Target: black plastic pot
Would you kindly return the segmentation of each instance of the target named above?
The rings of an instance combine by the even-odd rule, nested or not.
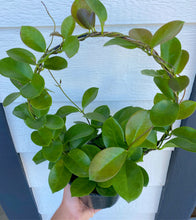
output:
[[[93,193],[87,196],[81,197],[80,198],[80,199],[87,207],[95,209],[101,209],[108,208],[112,206],[116,203],[119,198],[119,195],[109,197],[105,196],[97,195],[99,194],[93,194]]]

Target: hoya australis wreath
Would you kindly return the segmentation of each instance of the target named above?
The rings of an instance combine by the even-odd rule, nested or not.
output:
[[[18,91],[7,96],[3,103],[5,107],[22,95],[27,101],[15,107],[13,111],[14,115],[24,120],[25,124],[34,130],[31,135],[32,141],[41,148],[33,159],[36,165],[48,159],[50,172],[49,177],[49,184],[52,192],[59,191],[71,181],[71,190],[72,196],[84,196],[94,192],[106,196],[114,196],[118,194],[128,202],[134,200],[141,194],[143,187],[148,185],[148,173],[141,167],[137,163],[142,161],[143,156],[154,150],[161,150],[167,147],[179,147],[189,151],[196,152],[196,130],[190,127],[182,127],[173,129],[173,122],[189,117],[196,110],[196,102],[183,99],[189,80],[187,76],[181,74],[189,58],[188,51],[181,49],[181,42],[175,37],[183,27],[183,21],[172,21],[162,26],[153,34],[148,30],[140,28],[131,29],[128,35],[115,32],[104,32],[104,25],[107,18],[107,13],[105,8],[99,0],[74,0],[71,10],[71,15],[63,20],[61,27],[61,33],[57,32],[54,21],[54,30],[51,34],[52,38],[51,42],[47,47],[44,38],[36,28],[29,26],[22,26],[20,34],[22,40],[25,45],[41,54],[38,60],[31,51],[20,48],[14,48],[7,51],[8,56],[0,61],[0,73],[4,76],[9,78]],[[53,70],[67,69],[67,60],[57,54],[72,58],[78,51],[80,43],[86,38],[105,37],[112,38],[103,46],[116,45],[132,50],[138,48],[151,57],[160,65],[160,70],[143,70],[142,73],[154,78],[154,82],[160,91],[154,98],[154,104],[151,109],[128,106],[111,115],[109,107],[105,105],[98,106],[93,112],[86,112],[86,108],[97,96],[98,88],[93,87],[86,90],[83,96],[81,106],[79,106],[67,95],[60,82],[56,80]],[[46,68],[60,90],[71,103],[71,106],[63,106],[57,110],[56,114],[48,114],[52,101],[49,88],[45,87],[45,75],[41,73]],[[84,117],[86,121],[75,122],[70,128],[66,128],[66,119],[71,113],[80,112]],[[75,22],[89,31],[78,35],[74,35]],[[101,32],[95,31],[95,19],[97,15],[101,25]],[[53,40],[58,37],[62,39],[62,43],[51,48]],[[155,46],[160,46],[160,55],[155,51]],[[161,137],[157,138],[157,132],[161,133]],[[49,16],[53,19],[48,11]]]

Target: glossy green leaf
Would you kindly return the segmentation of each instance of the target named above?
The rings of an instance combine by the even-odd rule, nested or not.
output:
[[[166,63],[167,63],[170,68],[174,66],[178,59],[181,53],[181,45],[180,41],[176,38],[174,38],[162,44],[161,45],[161,56]]]
[[[42,128],[37,131],[32,132],[31,137],[31,139],[36,145],[41,146],[47,146],[51,143],[53,135],[52,137],[52,131],[50,129],[46,128]]]
[[[91,8],[88,5],[85,0],[75,0],[73,4],[72,5],[71,12],[73,17],[78,24],[82,27],[88,29],[92,29],[94,27],[95,23],[95,15]]]
[[[125,148],[126,146],[124,142],[124,133],[120,125],[114,118],[111,117],[105,121],[102,128],[102,135],[103,141],[106,147],[120,147]]]
[[[187,151],[196,152],[196,143],[194,142],[189,141],[188,139],[180,138],[175,138],[171,140],[164,144],[163,148],[172,147],[182,148],[183,149]]]
[[[175,98],[173,90],[169,87],[169,79],[162,78],[158,77],[154,77],[154,81],[157,86],[164,95],[171,99],[174,99]]]
[[[150,112],[150,118],[154,126],[165,126],[170,125],[174,123],[178,116],[179,109],[179,105],[168,100],[162,100],[153,106]]]
[[[135,113],[140,110],[143,110],[139,107],[135,107],[130,106],[126,107],[120,110],[114,114],[113,118],[116,119],[123,129],[124,131],[126,126],[126,125],[131,116]]]
[[[64,155],[63,156],[64,163],[67,168],[75,175],[81,177],[88,177],[89,175],[89,171],[90,159],[85,152],[79,149],[72,149],[68,154]]]
[[[142,70],[141,73],[144,75],[155,77],[162,77],[162,78],[167,75],[165,73],[164,71],[157,71],[150,69],[144,69],[146,70]]]
[[[66,116],[72,113],[75,113],[80,111],[75,107],[73,106],[63,106],[57,110],[56,115],[57,115],[64,119],[65,117],[66,119]]]
[[[176,36],[181,30],[183,26],[184,22],[183,21],[175,20],[177,21],[172,21],[168,23],[165,24],[157,30],[153,36],[151,43],[151,46],[154,47],[160,44],[162,44],[168,41]]]
[[[100,152],[102,150],[97,147],[98,146],[93,145],[85,144],[87,145],[83,145],[81,148],[81,150],[85,152],[88,156],[90,159],[91,161],[96,155],[96,154]]]
[[[179,111],[177,119],[184,119],[188,117],[194,113],[196,109],[196,102],[194,101],[188,100],[184,100],[186,101],[181,102],[179,106]]]
[[[13,113],[16,117],[20,118],[25,120],[26,119],[29,117],[30,118],[32,117],[31,112],[30,114],[29,108],[27,103],[23,103],[19,105],[14,108]]]
[[[102,33],[103,31],[105,22],[107,19],[107,13],[106,9],[102,3],[98,0],[85,0],[89,6],[95,13],[98,17],[100,21],[101,25]]]
[[[42,93],[41,92],[40,96],[37,97],[30,100],[31,105],[36,109],[41,110],[48,110],[48,109],[52,104],[52,99],[51,97],[45,89],[44,89]]]
[[[177,128],[172,131],[172,134],[178,137],[182,138],[187,139],[192,142],[195,143],[196,143],[196,129],[195,129],[191,127],[182,126],[182,127]]]
[[[46,116],[46,122],[45,127],[49,128],[50,129],[54,129],[54,130],[63,128],[64,126],[64,121],[61,117],[56,115],[50,115],[52,114]]]
[[[35,28],[36,27],[28,26],[22,26],[20,31],[20,35],[22,40],[25,45],[35,50],[36,51],[40,52],[44,52],[46,48],[46,43],[44,38],[40,31]]]
[[[134,49],[138,46],[125,39],[116,37],[117,38],[114,38],[105,43],[104,46],[117,45],[123,47],[127,49]]]
[[[59,141],[54,141],[47,147],[43,147],[42,151],[44,156],[48,161],[55,162],[59,159],[63,151],[63,144]]]
[[[68,142],[83,138],[83,137],[87,137],[93,134],[95,130],[90,125],[86,124],[77,124],[75,125],[70,128],[69,129],[65,134],[65,143],[69,143]]]
[[[105,120],[103,122],[108,118],[109,118],[110,114],[110,110],[108,106],[107,105],[103,105],[98,107],[94,110],[94,113],[97,113],[103,116],[100,116],[105,118]],[[91,120],[91,125],[92,125],[97,128],[98,128],[102,127],[103,123],[99,121],[95,120]]]
[[[26,82],[26,83],[32,79],[33,77],[33,72],[29,64],[24,63],[16,61],[9,57],[8,57],[1,60],[0,61],[0,74],[1,74],[6,77],[17,80],[17,81],[22,82]]]
[[[31,105],[31,109],[34,115],[38,118],[39,118],[46,115],[48,113],[49,109],[49,108],[42,110],[37,109],[32,106]]]
[[[66,168],[62,159],[58,161],[57,162],[52,168],[49,174],[49,180],[48,178],[49,184],[49,185],[53,193],[58,191],[64,188],[69,182],[71,178],[71,174],[67,168]]]
[[[3,106],[5,107],[9,105],[17,99],[20,95],[20,93],[18,92],[14,92],[16,93],[12,93],[7,96],[4,100],[3,102]]]
[[[103,122],[101,123],[105,122],[106,118],[101,114],[96,112],[89,112],[91,113],[86,113],[85,116],[86,117],[89,119],[94,120],[99,122]]]
[[[47,160],[44,158],[42,150],[41,150],[37,152],[34,156],[32,160],[33,160],[36,165],[37,165]]]
[[[98,92],[98,88],[92,87],[88,89],[87,89],[84,94],[82,98],[82,107],[83,109],[89,105],[97,96]]]
[[[136,162],[142,157],[143,153],[143,149],[140,147],[136,147],[138,148],[130,148],[128,151],[128,156],[129,160],[131,160],[135,162]]]
[[[146,139],[139,147],[143,148],[152,149],[157,149],[157,135],[156,131],[152,130]]]
[[[73,32],[75,28],[75,21],[72,16],[67,16],[69,17],[66,17],[63,21],[61,25],[61,33],[64,38],[66,38],[71,35],[72,35]]]
[[[125,133],[126,140],[129,146],[136,147],[140,145],[147,137],[151,131],[152,127],[152,121],[151,123],[149,112],[145,110],[141,110],[139,111],[138,111],[130,117],[130,118],[126,126]]]
[[[157,93],[154,98],[153,102],[155,103],[153,104],[156,104],[161,101],[164,100],[168,100],[170,99],[163,94],[159,93]]]
[[[144,187],[148,187],[147,186],[149,182],[149,178],[148,174],[144,168],[140,166],[139,166],[142,172],[144,181]]]
[[[30,64],[35,65],[36,63],[36,59],[34,55],[29,51],[25,49],[19,48],[14,48],[7,51],[8,56],[17,61]]]
[[[40,95],[42,92],[44,88],[45,84],[44,78],[40,75],[38,74],[34,74],[32,80],[28,83],[23,86],[20,90],[21,95],[26,98],[31,99],[36,97]]]
[[[78,38],[75,36],[68,36],[70,37],[66,38],[65,43],[64,41],[62,50],[65,51],[66,55],[70,58],[74,56],[78,51],[79,49],[79,44],[80,46]]]
[[[130,202],[138,198],[142,191],[144,183],[144,180],[142,172],[139,166],[133,162],[129,160],[127,160],[124,165],[121,169],[119,173],[114,177],[113,182],[113,186],[116,192],[124,199],[128,202]]]
[[[186,88],[188,86],[189,82],[189,78],[186,76],[180,76],[176,78],[173,78],[169,79],[169,87],[175,91],[180,92]]]
[[[182,50],[177,62],[176,61],[175,68],[175,73],[178,74],[182,72],[188,62],[189,58],[189,54],[186,50]]]
[[[45,117],[41,117],[37,119],[32,118],[28,118],[25,120],[25,124],[29,127],[33,129],[39,129],[44,126],[46,122],[46,118]]]
[[[117,194],[113,187],[113,186],[108,187],[110,188],[104,188],[97,186],[96,189],[99,194],[103,196],[116,196]]]
[[[129,31],[129,36],[133,39],[137,40],[146,44],[150,45],[152,38],[152,34],[149,30],[141,28],[134,28]]]
[[[108,180],[115,176],[119,171],[123,165],[125,161],[127,156],[127,152],[122,148],[116,147],[110,147],[112,148],[108,148],[101,151],[94,157],[90,165],[89,170],[89,179],[98,182],[103,182]]]
[[[71,188],[70,189],[72,197],[82,197],[88,195],[95,189],[96,185],[96,183],[92,181],[88,181],[90,180],[87,178],[82,178],[78,177],[80,178],[75,179],[71,185]]]
[[[23,82],[10,78],[11,83],[17,88],[20,90],[22,87],[23,86],[24,86],[26,82]],[[29,80],[28,79],[28,81],[29,81]]]
[[[104,182],[98,182],[97,185],[98,186],[102,188],[109,188],[112,184],[112,180],[114,179],[110,179]]]
[[[67,68],[67,61],[63,58],[59,56],[53,56],[55,57],[48,58],[44,63],[44,68],[52,70],[61,70]]]

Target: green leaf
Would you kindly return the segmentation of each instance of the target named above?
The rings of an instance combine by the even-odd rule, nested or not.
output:
[[[32,80],[28,83],[23,86],[20,90],[21,95],[26,98],[31,99],[36,97],[40,95],[42,92],[44,88],[45,84],[45,82],[42,76],[38,74],[34,74]]]
[[[22,26],[20,32],[21,39],[25,45],[31,48],[36,51],[40,52],[44,52],[46,48],[46,43],[44,38],[40,31],[35,28],[31,26]]]
[[[146,70],[142,70],[141,73],[144,75],[155,77],[162,77],[162,78],[167,75],[165,73],[164,71],[157,71],[150,69],[144,69]]]
[[[17,99],[20,95],[20,93],[18,92],[14,92],[16,93],[12,93],[7,96],[4,100],[3,102],[3,106],[5,107],[9,105]]]
[[[22,87],[23,86],[25,85],[25,82],[23,82],[10,78],[11,83],[17,88],[20,90]]]
[[[137,162],[143,155],[143,149],[140,147],[136,147],[138,148],[130,148],[128,151],[128,156],[129,160],[131,160],[135,162]]]
[[[179,106],[179,111],[177,119],[184,119],[188,117],[194,113],[196,109],[196,102],[194,101],[188,100],[184,100],[186,101],[181,102]]]
[[[103,116],[100,117],[104,117],[106,121],[107,117],[108,119],[110,115],[110,110],[108,106],[107,105],[103,105],[98,107],[94,110],[94,113],[97,113]],[[98,128],[102,127],[103,123],[96,120],[92,120],[91,122],[91,126],[92,125],[97,128]]]
[[[95,130],[90,125],[86,124],[77,124],[75,125],[70,128],[69,129],[65,134],[65,139],[64,137],[65,143],[69,143],[68,142],[83,138],[83,137],[87,137],[93,134]]]
[[[175,73],[178,74],[182,72],[188,62],[189,58],[189,54],[186,50],[182,50],[177,62],[176,61],[175,68]]]
[[[55,164],[55,162],[49,162],[48,165],[48,169],[51,170]]]
[[[98,146],[93,145],[85,144],[87,145],[83,145],[81,148],[81,150],[85,152],[88,156],[90,159],[91,161],[96,155],[96,154],[100,152],[102,150],[97,147]]]
[[[68,36],[63,44],[62,50],[65,51],[66,55],[70,58],[72,57],[78,52],[79,48],[79,41],[77,37],[78,36],[69,36],[69,38]]]
[[[190,127],[182,126],[184,127],[180,127],[173,130],[172,133],[174,135],[181,138],[187,139],[192,142],[195,143],[196,143],[196,129],[195,129],[191,127]]]
[[[64,127],[64,121],[61,117],[56,115],[50,115],[52,114],[46,116],[46,122],[45,127],[50,128],[48,129],[53,129],[55,130],[60,129]]]
[[[105,43],[104,46],[117,45],[123,47],[127,49],[134,49],[138,46],[125,39],[116,37],[117,38],[114,38]]]
[[[154,102],[153,100],[154,104],[156,104],[161,101],[164,100],[169,100],[168,97],[167,98],[164,94],[158,93],[157,93],[154,98]]]
[[[153,125],[158,126],[165,126],[170,125],[174,123],[178,116],[179,109],[179,105],[168,100],[162,100],[153,106],[150,112],[150,118],[153,124]]]
[[[64,119],[65,117],[66,119],[66,116],[72,113],[75,113],[80,111],[75,107],[71,106],[62,106],[61,109],[60,107],[56,113],[56,115],[57,115]]]
[[[27,83],[29,81],[33,78],[33,72],[29,64],[23,63],[16,61],[9,57],[3,58],[5,59],[0,60],[0,74],[1,74],[6,77],[17,80],[18,81]]]
[[[180,92],[186,88],[188,86],[189,82],[189,78],[186,76],[180,76],[176,78],[173,78],[169,79],[169,87],[175,91]]]
[[[110,179],[110,180],[103,182],[98,182],[97,185],[98,186],[102,188],[109,188],[112,184],[112,180],[114,179]]]
[[[31,139],[36,145],[41,146],[47,146],[51,143],[53,135],[52,137],[52,131],[50,129],[46,128],[42,128],[37,131],[32,132],[31,137]]]
[[[106,9],[102,3],[98,0],[85,0],[89,6],[95,13],[98,17],[100,21],[101,24],[102,34],[103,32],[105,22],[107,19],[107,13]]]
[[[38,165],[39,164],[47,160],[44,158],[42,150],[41,150],[39,151],[35,154],[35,155],[32,160],[34,161],[34,163]]]
[[[52,168],[49,174],[49,179],[48,179],[50,187],[53,193],[58,191],[64,188],[69,182],[71,178],[71,174],[67,168],[66,168],[62,159],[58,161],[57,162]]]
[[[73,4],[72,5],[71,12],[73,17],[78,24],[82,27],[90,30],[91,29],[95,26],[95,14],[92,10],[88,5],[85,0],[75,0]]]
[[[52,99],[51,97],[45,89],[44,89],[42,93],[41,92],[40,96],[37,97],[30,100],[30,104],[36,109],[41,110],[48,110],[48,109],[52,104]]]
[[[169,67],[173,67],[177,61],[181,53],[181,45],[180,41],[176,38],[174,38],[162,44],[161,45],[161,56],[166,63],[167,63]]]
[[[116,147],[110,147],[112,148],[108,148],[101,151],[94,157],[90,165],[89,170],[89,179],[98,182],[103,182],[108,180],[115,176],[119,171],[123,165],[125,161],[127,156],[127,152],[122,148]]]
[[[172,21],[168,23],[165,24],[156,31],[153,37],[151,42],[151,46],[154,47],[160,44],[162,44],[168,41],[176,36],[181,30],[183,26],[184,22],[183,21],[175,20],[177,21]]]
[[[96,185],[96,183],[92,181],[88,181],[90,180],[87,178],[82,178],[78,177],[80,178],[75,179],[71,185],[71,188],[70,189],[72,197],[82,197],[88,195],[95,189]]]
[[[129,32],[129,36],[133,39],[137,40],[146,44],[150,45],[152,38],[152,34],[149,30],[141,28],[133,28],[135,29],[131,29]]]
[[[149,178],[148,174],[144,168],[140,166],[139,166],[142,172],[144,181],[144,187],[146,187],[147,186],[149,182]]]
[[[52,70],[61,70],[67,68],[67,61],[63,58],[59,56],[53,56],[55,57],[48,58],[44,63],[44,68]]]
[[[143,110],[139,107],[135,107],[129,106],[127,107],[126,107],[120,110],[114,114],[113,118],[116,119],[123,129],[125,132],[125,128],[128,121],[133,114],[140,110]]]
[[[82,98],[82,107],[83,109],[89,105],[97,96],[98,92],[98,88],[92,87],[87,90],[85,92]]]
[[[140,145],[147,137],[151,131],[152,127],[152,124],[150,120],[150,116],[148,111],[144,110],[139,110],[141,111],[138,111],[130,117],[130,118],[126,126],[125,133],[126,140],[129,146],[136,147]]]
[[[30,119],[32,116],[29,110],[28,105],[27,103],[23,103],[19,105],[14,108],[13,113],[16,117],[20,118],[25,120],[26,119],[29,117]]]
[[[8,56],[17,61],[30,64],[35,65],[36,63],[36,59],[34,55],[29,51],[25,49],[19,48],[14,48],[7,51]]]
[[[102,123],[105,122],[106,118],[105,119],[104,115],[101,114],[96,112],[89,112],[91,113],[86,113],[84,117],[88,117],[87,118],[95,121],[102,122]]]
[[[142,191],[144,183],[143,175],[141,170],[139,166],[133,162],[129,160],[127,160],[124,165],[116,176],[114,177],[113,182],[113,186],[117,193],[124,199],[128,202],[130,202],[138,198]]]
[[[86,153],[79,149],[72,149],[68,154],[64,155],[63,156],[64,163],[67,168],[75,175],[81,177],[88,177],[89,175],[89,168],[90,162],[91,162],[89,157],[88,157]]]
[[[152,149],[157,149],[157,135],[156,131],[152,130],[146,139],[139,147],[143,148]]]
[[[124,133],[121,127],[117,121],[113,118],[111,117],[105,121],[102,128],[102,136],[104,144],[107,147],[119,147],[126,148],[126,146],[124,142]]]
[[[54,141],[47,147],[43,147],[42,151],[44,156],[48,161],[55,162],[59,159],[63,151],[63,144],[59,141]]]
[[[38,118],[39,118],[46,115],[48,113],[49,109],[49,108],[42,110],[37,109],[32,106],[31,105],[31,109],[34,115]]]
[[[112,196],[116,196],[117,194],[113,187],[113,186],[108,187],[110,188],[104,188],[97,186],[96,189],[97,191],[100,195],[109,197]]]
[[[181,148],[187,151],[196,152],[196,143],[192,142],[187,139],[181,138],[174,138],[163,145],[163,148],[172,147],[176,147]]]
[[[32,118],[28,118],[25,120],[25,124],[29,127],[33,129],[39,129],[44,126],[46,122],[46,118],[45,117],[41,117],[37,119]]]
[[[75,21],[72,16],[67,16],[69,17],[65,18],[61,25],[61,33],[64,38],[68,38],[66,37],[71,36],[75,28]]]
[[[164,95],[171,99],[175,99],[174,93],[173,91],[169,86],[169,79],[162,78],[158,77],[154,77],[154,81],[157,86]]]

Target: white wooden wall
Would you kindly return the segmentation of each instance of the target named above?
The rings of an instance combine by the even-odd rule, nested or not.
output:
[[[99,95],[96,102],[89,107],[89,111],[98,105],[107,103],[113,112],[127,105],[141,106],[145,108],[151,108],[153,97],[158,90],[153,84],[152,78],[141,75],[140,70],[147,68],[159,68],[152,58],[147,56],[138,50],[128,50],[115,46],[111,47],[101,48],[107,39],[98,38],[100,39],[88,39],[89,44],[82,42],[79,53],[69,61],[69,68],[55,75],[57,78],[62,80],[64,88],[71,97],[79,104],[83,93],[86,89],[92,86],[96,86],[100,88]],[[195,42],[196,30],[196,0],[143,0],[102,0],[108,11],[108,20],[106,24],[105,30],[126,33],[133,27],[141,27],[150,29],[153,32],[162,24],[172,20],[184,20],[186,23],[182,31],[178,36],[182,42],[182,47],[190,52],[190,61],[184,72],[186,74],[190,76],[191,82],[186,95],[187,99],[190,94],[196,68],[195,61],[196,46]],[[30,138],[31,129],[26,128],[22,120],[15,118],[12,114],[13,108],[23,99],[21,98],[5,109],[11,133],[17,152],[20,154],[29,184],[32,188],[39,211],[45,220],[50,218],[60,204],[62,196],[62,191],[55,194],[51,193],[47,183],[48,171],[46,162],[37,166],[32,161],[32,156],[41,148],[31,143]],[[164,185],[171,153],[172,149],[167,149],[161,152],[153,152],[146,156],[142,165],[148,171],[150,178],[149,186],[143,190],[141,197],[137,200],[129,204],[120,199],[116,205],[112,208],[101,211],[94,216],[93,220],[153,220],[158,208],[162,187]],[[0,0],[0,59],[6,56],[5,50],[15,47],[23,47],[20,38],[19,33],[21,25],[30,25],[38,27],[39,29],[49,41],[49,35],[52,30],[52,24],[39,0],[30,1],[28,0]],[[70,6],[73,1],[51,0],[44,1],[50,12],[54,17],[59,28],[64,17],[70,15]],[[55,100],[54,106],[51,108],[51,112],[55,112],[58,107],[67,103],[62,94],[58,92],[57,88],[47,72],[44,73],[48,77],[46,86],[55,92],[51,94]],[[0,103],[9,93],[13,92],[14,88],[7,79],[0,76]],[[80,115],[75,114],[68,122],[70,124],[72,120],[76,120],[80,119]],[[78,27],[75,33],[80,33],[84,30]]]

